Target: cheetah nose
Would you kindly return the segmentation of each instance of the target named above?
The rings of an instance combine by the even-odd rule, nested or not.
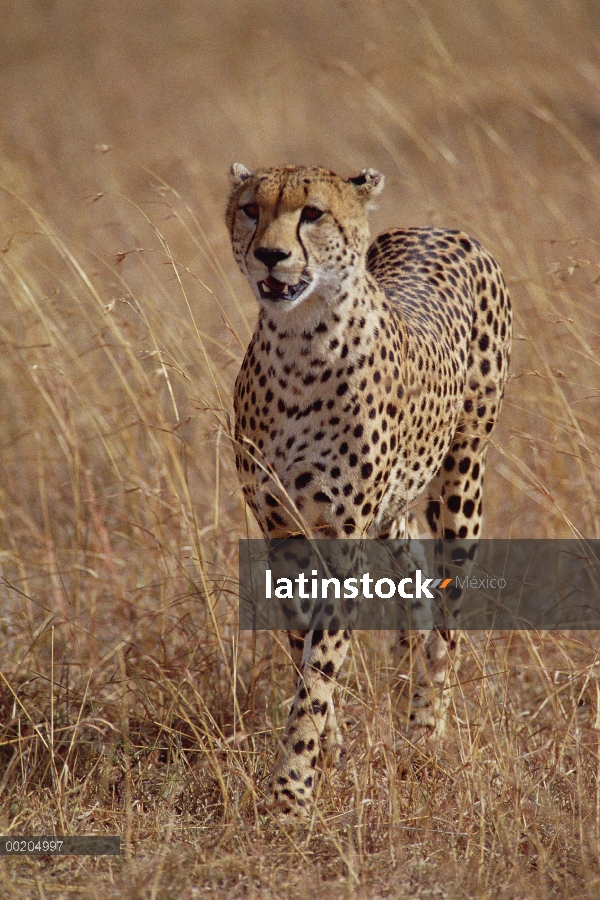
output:
[[[268,269],[272,269],[281,261],[288,258],[292,253],[277,249],[271,249],[259,247],[254,250],[254,254],[256,258],[267,266]]]

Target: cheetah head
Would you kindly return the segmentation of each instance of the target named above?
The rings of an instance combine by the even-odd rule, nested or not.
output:
[[[236,262],[248,279],[259,302],[271,308],[275,305],[286,311],[308,301],[334,303],[359,267],[364,266],[369,237],[367,213],[372,201],[383,190],[384,176],[373,169],[365,169],[355,177],[345,180],[324,169],[288,166],[252,172],[236,162],[231,169],[232,190],[226,215]]]

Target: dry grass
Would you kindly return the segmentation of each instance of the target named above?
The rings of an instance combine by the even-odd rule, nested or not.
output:
[[[395,677],[384,635],[366,634],[355,642],[341,680],[348,762],[323,781],[317,816],[308,832],[287,832],[262,814],[256,805],[293,689],[279,636],[236,632],[237,538],[257,533],[244,510],[233,467],[229,431],[232,385],[256,311],[248,290],[234,269],[222,220],[229,163],[318,162],[346,174],[373,164],[389,178],[373,230],[392,224],[437,224],[464,228],[482,240],[504,267],[516,308],[516,339],[510,386],[487,481],[486,535],[599,537],[600,164],[594,154],[600,128],[600,18],[593,2],[382,0],[334,3],[233,3],[21,0],[7,4],[0,37],[2,103],[0,172],[1,510],[0,830],[4,833],[119,833],[123,858],[0,860],[0,898],[297,897],[327,893],[328,897],[593,898],[599,895],[600,818],[597,637],[592,634],[472,636],[456,695],[456,722],[446,749],[433,758],[408,757],[396,747]]]

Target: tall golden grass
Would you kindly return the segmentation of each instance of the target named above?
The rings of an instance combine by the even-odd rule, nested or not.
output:
[[[237,633],[237,538],[258,534],[238,491],[230,437],[232,385],[257,313],[248,289],[234,268],[222,219],[229,164],[321,163],[348,175],[369,164],[386,172],[387,188],[372,226],[431,224],[465,228],[492,250],[506,273],[517,317],[512,375],[486,478],[487,537],[599,537],[599,250],[600,16],[593,2],[421,1],[234,3],[25,0],[8,8],[0,37],[2,99],[0,173],[0,382],[2,387],[0,475],[0,831],[4,834],[121,834],[122,858],[0,859],[0,897],[302,897],[319,891],[334,897],[597,897],[599,893],[600,808],[597,635],[576,633],[471,636],[454,698],[456,721],[445,747],[435,755],[409,756],[401,748],[395,697],[398,679],[385,635],[362,635],[354,643],[339,690],[348,757],[342,770],[325,776],[309,831],[289,832],[260,811],[261,791],[292,694],[292,677],[281,636]]]

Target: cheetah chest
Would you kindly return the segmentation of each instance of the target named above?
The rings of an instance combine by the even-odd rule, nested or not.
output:
[[[456,396],[461,390],[461,375],[448,370],[440,349],[433,348],[425,366],[420,370],[411,346],[411,336],[394,308],[386,310],[387,319],[380,315],[338,317],[340,322],[321,322],[317,331],[296,336],[276,331],[267,317],[261,317],[236,384],[237,461],[246,496],[265,531],[276,536],[303,531],[307,526],[323,536],[353,536],[375,534],[409,504],[439,468],[455,430],[457,411]],[[439,374],[450,377],[444,396],[440,387]]]

